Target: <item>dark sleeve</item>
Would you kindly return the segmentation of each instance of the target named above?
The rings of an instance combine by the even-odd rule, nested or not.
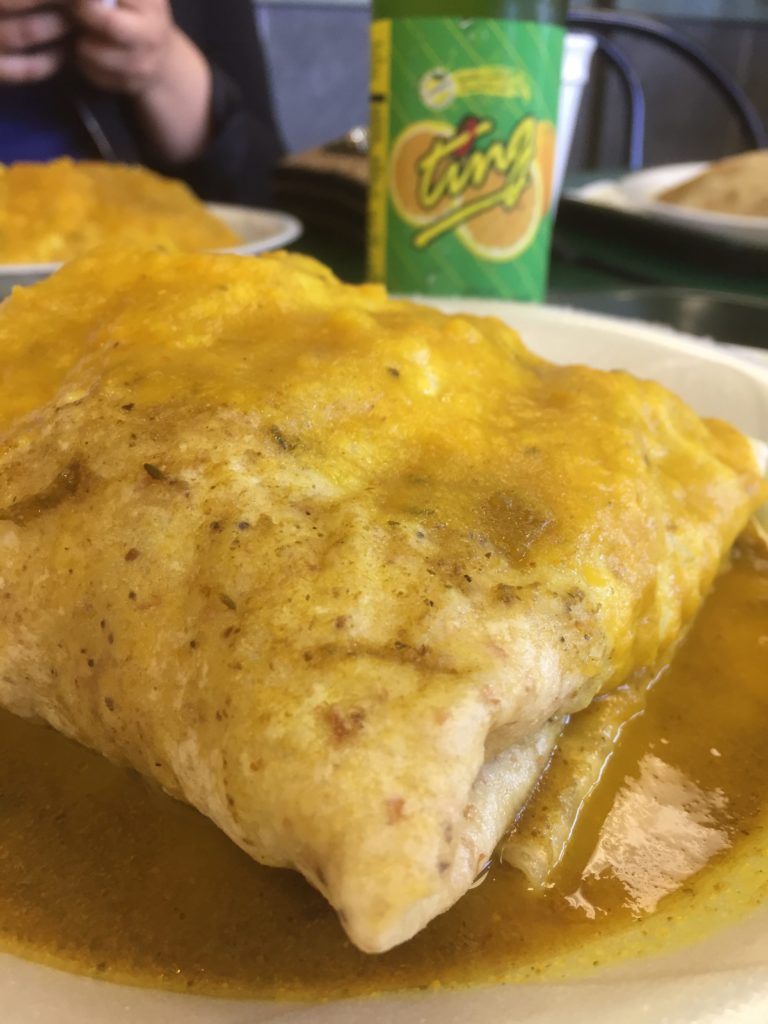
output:
[[[213,73],[213,93],[211,117],[212,138],[204,153],[195,161],[185,165],[157,169],[184,179],[205,199],[264,206],[270,202],[272,172],[282,152],[282,145],[274,118],[264,59],[257,33],[251,0],[174,0],[172,5],[177,25],[187,33],[208,59]]]

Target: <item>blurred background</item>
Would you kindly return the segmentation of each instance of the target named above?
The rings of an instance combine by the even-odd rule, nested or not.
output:
[[[260,0],[255,9],[270,69],[278,118],[289,152],[297,152],[325,142],[346,132],[351,126],[367,123],[369,4],[363,0]],[[647,97],[647,126],[644,163],[650,165],[717,157],[746,148],[736,120],[723,99],[702,76],[675,53],[656,42],[613,29],[603,34],[618,46],[636,72]],[[611,12],[649,16],[681,32],[701,48],[749,96],[764,121],[768,123],[768,0],[618,0],[590,5],[572,5],[578,13]],[[627,106],[619,76],[602,55],[597,53],[583,98],[569,165],[572,171],[627,166]]]

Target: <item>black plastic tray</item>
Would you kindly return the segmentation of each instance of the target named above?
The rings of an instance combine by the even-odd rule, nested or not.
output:
[[[550,296],[550,301],[596,312],[663,324],[687,333],[725,342],[768,349],[768,299],[685,288],[634,286],[607,290],[591,291],[558,292]]]
[[[634,283],[640,282],[705,289],[768,298],[768,246],[705,233],[671,221],[665,221],[566,197],[560,200],[554,237],[554,249],[560,259],[601,267]]]

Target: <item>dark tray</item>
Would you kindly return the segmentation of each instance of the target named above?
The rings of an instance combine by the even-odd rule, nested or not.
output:
[[[768,299],[694,289],[671,287],[646,287],[638,286],[599,291],[559,292],[550,295],[551,302],[596,312],[662,324],[690,334],[736,344],[768,349]]]
[[[559,205],[554,236],[554,249],[560,259],[604,268],[631,281],[697,288],[768,298],[768,246],[708,234],[671,221],[665,221],[564,197]]]

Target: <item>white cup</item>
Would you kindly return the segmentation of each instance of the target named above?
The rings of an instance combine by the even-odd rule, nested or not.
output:
[[[557,205],[561,191],[570,152],[584,87],[589,78],[591,62],[597,44],[594,37],[583,33],[568,33],[566,37],[562,62],[558,120],[552,188],[553,208]]]

